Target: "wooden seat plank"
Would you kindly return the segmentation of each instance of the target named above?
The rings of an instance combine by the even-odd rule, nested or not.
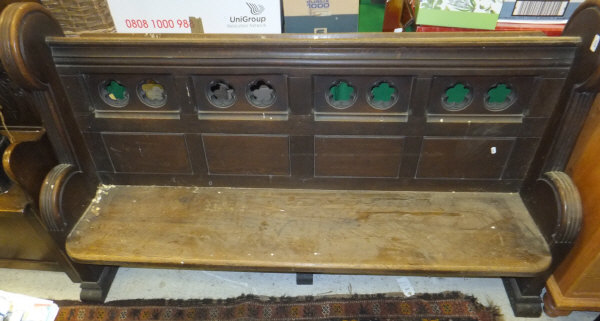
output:
[[[100,188],[96,197],[67,239],[67,251],[75,260],[102,264],[175,266],[245,270],[330,272],[337,273],[377,273],[386,274],[402,272],[483,275],[531,275],[547,269],[551,260],[549,249],[518,195],[512,193],[359,191],[134,186],[105,185]]]

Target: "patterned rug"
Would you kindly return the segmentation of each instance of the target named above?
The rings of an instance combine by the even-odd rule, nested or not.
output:
[[[57,302],[60,308],[56,321],[181,321],[204,320],[240,321],[267,320],[279,321],[284,320],[298,321],[317,320],[340,321],[501,321],[497,308],[483,306],[474,298],[457,292],[438,294],[422,294],[408,298],[391,294],[315,297],[294,297],[272,298],[248,296],[224,300],[145,300],[115,301],[100,305],[90,305],[73,302]]]

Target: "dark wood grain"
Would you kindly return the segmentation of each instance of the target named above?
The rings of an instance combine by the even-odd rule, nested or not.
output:
[[[187,147],[185,139],[183,135],[131,134],[103,133],[102,137],[113,166],[116,172],[156,174],[165,173],[187,173],[191,174],[192,171],[187,151]]]
[[[344,177],[379,177],[396,178],[399,176],[400,164],[402,158],[403,146],[403,138],[399,137],[373,137],[351,136],[317,136],[315,139],[315,176]]]
[[[290,175],[290,152],[289,137],[285,136],[280,136],[229,135],[206,134],[202,135],[208,168],[210,174],[249,175]]]
[[[513,139],[481,139],[477,138],[469,139],[443,138],[427,138],[424,140],[417,175],[423,178],[439,177],[448,178],[476,178],[501,179],[506,163],[512,152],[514,141]]]

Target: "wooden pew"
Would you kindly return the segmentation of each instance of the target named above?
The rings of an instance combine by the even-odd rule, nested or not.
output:
[[[599,84],[597,39],[600,28],[598,1],[583,4],[559,38],[535,33],[378,34],[290,35],[87,35],[65,38],[56,22],[41,5],[10,5],[0,18],[0,46],[5,67],[13,79],[36,94],[39,111],[60,164],[53,168],[40,190],[40,211],[47,228],[65,237],[66,252],[76,261],[87,264],[316,273],[367,273],[503,277],[515,313],[520,316],[540,315],[540,294],[546,279],[569,250],[581,227],[581,202],[576,188],[563,170]]]

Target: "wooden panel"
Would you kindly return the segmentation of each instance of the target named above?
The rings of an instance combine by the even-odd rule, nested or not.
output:
[[[11,187],[5,192],[0,195],[0,218],[5,217],[14,217],[15,215],[19,216],[23,215],[28,204],[30,204],[30,201],[25,193],[22,188],[17,185],[13,183]]]
[[[29,223],[23,215],[12,215],[10,216],[0,216],[0,245],[0,259],[19,260],[44,261],[56,261],[55,255],[37,234],[36,231]]]
[[[598,197],[600,190],[600,167],[598,163],[600,156],[600,97],[597,97],[589,113],[584,127],[579,137],[567,168],[580,193],[584,213],[582,230],[574,247],[567,257],[556,270],[547,284],[548,292],[551,296],[555,304],[555,308],[561,310],[600,310],[600,204]]]
[[[536,138],[517,138],[514,145],[512,154],[507,163],[506,168],[503,174],[503,179],[524,179],[534,158],[540,144],[540,139]]]
[[[105,146],[116,172],[133,173],[178,173],[183,174],[192,172],[185,138],[183,134],[147,134],[103,133],[102,136]]]
[[[544,310],[546,314],[553,317],[558,316],[565,316],[570,314],[572,310],[582,311],[587,310],[596,311],[600,305],[600,298],[593,296],[580,296],[564,295],[561,290],[554,275],[553,275],[546,281],[546,288],[547,292],[544,296]]]
[[[375,137],[353,136],[315,136],[315,176],[352,177],[386,177],[393,178],[398,177],[402,155],[404,140],[402,137]]]
[[[531,116],[548,118],[552,104],[538,106],[540,102],[550,102],[561,94],[539,95],[540,90],[559,92],[572,65],[579,39],[562,37],[551,38],[521,34],[517,37],[491,33],[465,35],[441,42],[439,36],[426,34],[418,35],[328,35],[315,38],[304,35],[289,35],[258,37],[243,35],[212,36],[208,35],[150,37],[123,35],[49,39],[57,71],[61,77],[86,77],[86,95],[70,90],[67,95],[98,97],[98,83],[113,77],[132,90],[144,79],[153,78],[165,85],[169,100],[164,107],[155,109],[139,104],[139,97],[131,95],[131,105],[123,108],[109,107],[99,101],[92,102],[93,106],[114,112],[119,118],[103,118],[85,114],[78,115],[79,126],[89,133],[87,142],[104,183],[128,184],[165,184],[213,186],[366,189],[498,190],[516,192],[529,166],[532,152],[508,162],[506,180],[499,180],[502,170],[488,172],[490,164],[471,162],[479,170],[469,169],[457,175],[422,175],[421,179],[415,179],[423,136],[539,137],[543,126],[529,126],[525,123],[529,110],[535,111]],[[113,173],[108,157],[95,150],[98,132],[133,132],[184,133],[196,137],[219,134],[290,136],[290,141],[261,138],[262,142],[247,143],[248,138],[235,138],[241,142],[221,143],[228,138],[203,139],[202,143],[188,140],[194,177],[147,175]],[[390,157],[369,155],[372,149],[383,151],[384,147],[362,146],[365,153],[340,168],[333,165],[337,160],[313,159],[315,148],[310,145],[315,135],[343,135],[389,137],[408,137],[401,147],[402,162],[394,154],[399,150],[389,149]],[[465,81],[477,88],[478,108],[458,112],[478,116],[482,114],[519,116],[507,123],[491,117],[482,122],[428,123],[427,113],[444,114],[445,110],[430,110],[430,103],[438,102],[447,82]],[[518,95],[516,103],[505,110],[490,112],[482,104],[487,90],[498,82],[513,86]],[[356,103],[343,109],[328,104],[326,92],[340,79],[355,87]],[[272,106],[251,105],[246,93],[249,84],[261,79],[274,88],[276,98]],[[382,82],[386,82],[397,91],[390,106],[377,105],[370,93]],[[230,86],[236,98],[230,104],[219,104],[209,93],[214,85],[222,81]],[[160,110],[175,111],[178,118],[160,119]],[[293,142],[297,137],[309,138],[311,142]]]
[[[289,137],[284,135],[238,135],[204,134],[202,136],[209,172],[211,174],[250,175],[290,175],[290,152]]]
[[[430,137],[424,139],[418,168],[417,177],[422,178],[475,178],[479,179],[490,178],[500,178],[506,165],[507,160],[511,153],[515,139],[453,138],[434,138]]]
[[[148,265],[249,270],[330,272],[339,273],[381,273],[418,272],[481,275],[528,275],[545,270],[552,260],[547,245],[531,219],[518,194],[500,193],[388,192],[334,190],[206,188],[196,187],[103,186],[84,216],[67,238],[67,252],[78,261],[107,264]]]
[[[2,112],[6,126],[40,126],[42,123],[39,114],[36,109],[33,96],[30,92],[26,91],[13,81],[9,77],[4,68],[0,68],[0,104],[2,107]]]

